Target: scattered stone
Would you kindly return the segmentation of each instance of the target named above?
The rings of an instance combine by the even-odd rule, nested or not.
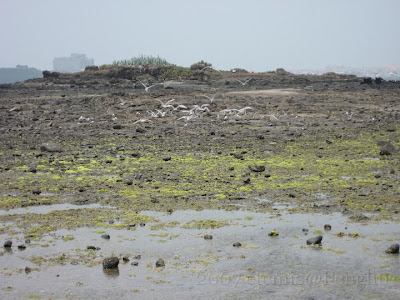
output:
[[[163,161],[170,161],[171,159],[171,157],[165,157],[164,156]]]
[[[12,246],[12,241],[11,240],[7,240],[4,244],[4,247],[7,248],[11,248]]]
[[[389,142],[384,142],[380,147],[380,155],[392,155],[396,152],[396,148]]]
[[[237,242],[233,244],[233,247],[240,247],[243,245],[239,242]]]
[[[136,261],[134,262],[132,262],[131,265],[133,266],[137,266],[140,264]]]
[[[350,217],[350,219],[351,221],[358,222],[370,220],[368,219],[370,218],[362,214],[357,214]]]
[[[46,142],[48,143],[44,143],[40,146],[40,150],[43,152],[62,152],[62,147],[57,144],[50,142]]]
[[[266,178],[270,178],[271,176],[271,174],[265,174],[264,177]]]
[[[323,236],[318,236],[311,238],[307,240],[307,245],[321,244],[321,242],[323,238]]]
[[[251,179],[249,178],[248,178],[242,182],[245,184],[250,184],[251,183]]]
[[[104,239],[110,239],[110,235],[108,234],[104,234],[100,236]]]
[[[155,265],[157,266],[155,267],[164,267],[165,265],[165,261],[164,260],[160,258],[160,259],[157,260]]]
[[[28,170],[28,172],[33,173],[37,173],[37,171],[36,167],[30,167]]]
[[[22,244],[20,245],[18,245],[18,249],[21,250],[25,250],[26,249],[26,245]]]
[[[31,240],[30,239],[26,239],[25,242],[25,244],[27,244],[31,243]]]
[[[141,222],[143,223],[140,223],[140,226],[143,227],[145,226],[145,223]]]
[[[113,124],[113,129],[119,130],[122,129],[122,125],[118,124],[114,125]]]
[[[124,181],[123,179],[123,183],[127,185],[132,185],[133,184],[133,180],[129,179],[125,179]]]
[[[324,230],[329,231],[333,228],[332,227],[330,224],[325,224],[324,226]]]
[[[204,235],[204,239],[209,240],[213,239],[213,236],[209,234],[205,234],[207,235]]]
[[[26,267],[25,269],[25,273],[28,274],[33,270],[29,267]]]
[[[270,232],[269,231],[268,236],[278,236],[279,234],[279,232],[275,230],[274,230]]]
[[[233,153],[232,156],[237,159],[242,160],[244,159],[242,154],[239,154]]]
[[[35,189],[34,190],[33,188],[32,193],[36,195],[40,195],[41,194],[41,190],[37,188]]]
[[[96,250],[98,249],[94,246],[87,246],[87,249],[90,250]]]
[[[264,167],[266,166],[260,165],[250,165],[249,168],[251,171],[256,172],[264,172],[266,168]]]
[[[109,257],[104,259],[102,264],[104,269],[113,269],[118,268],[119,261],[118,257]]]
[[[391,245],[386,251],[386,253],[395,254],[399,253],[399,251],[400,245],[396,243],[396,244]]]
[[[141,259],[141,255],[140,254],[133,257],[135,259]]]
[[[310,230],[306,228],[303,228],[302,231],[304,232],[308,232]]]
[[[125,263],[130,261],[130,259],[126,256],[125,256],[122,258]]]

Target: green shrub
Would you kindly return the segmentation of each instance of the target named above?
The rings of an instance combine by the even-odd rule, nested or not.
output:
[[[164,59],[157,56],[158,57],[153,56],[139,55],[141,56],[130,58],[132,59],[124,60],[118,60],[113,62],[114,67],[115,66],[167,66],[172,65]]]

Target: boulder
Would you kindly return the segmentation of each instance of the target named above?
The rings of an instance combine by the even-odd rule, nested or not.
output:
[[[396,243],[396,244],[391,245],[386,251],[386,253],[395,254],[399,253],[399,248],[400,248],[399,244]]]
[[[113,269],[118,268],[119,261],[118,257],[108,257],[103,260],[103,268],[106,269]]]

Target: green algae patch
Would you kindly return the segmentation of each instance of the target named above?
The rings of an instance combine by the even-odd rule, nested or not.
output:
[[[389,274],[381,274],[374,277],[374,279],[378,281],[385,281],[398,282],[400,281],[400,277],[393,276]]]
[[[182,228],[189,229],[211,229],[220,228],[225,226],[229,226],[231,224],[227,221],[205,220],[193,220],[183,225]]]

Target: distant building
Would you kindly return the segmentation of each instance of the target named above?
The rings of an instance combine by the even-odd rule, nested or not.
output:
[[[16,68],[0,68],[0,84],[5,84],[19,82],[35,78],[42,78],[42,73],[40,70],[23,65],[17,65]]]
[[[54,58],[53,63],[53,70],[57,72],[68,73],[72,73],[79,72],[84,70],[86,66],[90,66],[94,65],[94,59],[91,59],[87,58],[85,54],[71,54],[71,56],[70,57],[66,57]]]

